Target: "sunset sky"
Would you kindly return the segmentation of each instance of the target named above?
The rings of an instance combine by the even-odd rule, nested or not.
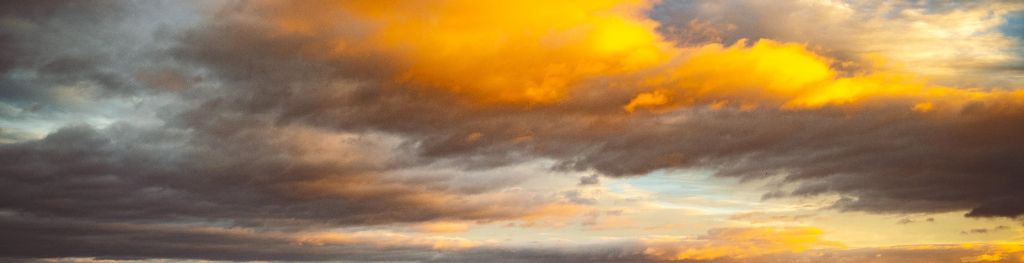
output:
[[[1024,1],[657,0],[407,0],[248,0],[86,0],[82,1],[0,0],[0,262],[193,262],[226,261],[295,262],[843,262],[847,263],[1024,262]]]

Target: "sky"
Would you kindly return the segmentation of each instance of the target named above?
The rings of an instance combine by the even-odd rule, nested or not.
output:
[[[7,0],[0,7],[0,261],[23,262],[735,262],[1024,262],[1024,19],[1024,1],[656,0],[475,1],[469,0],[349,1],[217,0],[91,0],[87,1]]]

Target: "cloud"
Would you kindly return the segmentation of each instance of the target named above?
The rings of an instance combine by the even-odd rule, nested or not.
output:
[[[3,5],[0,50],[17,53],[0,59],[3,120],[24,124],[37,104],[59,107],[124,102],[146,110],[145,122],[118,114],[96,114],[114,120],[108,125],[67,125],[39,139],[17,129],[0,129],[0,207],[3,255],[13,257],[183,258],[221,260],[329,260],[477,262],[481,260],[627,262],[669,259],[677,260],[814,262],[827,261],[871,262],[884,254],[912,262],[936,259],[1009,260],[1020,253],[1018,243],[904,248],[839,249],[815,228],[716,229],[700,237],[650,237],[566,246],[507,246],[431,234],[467,231],[476,223],[507,221],[536,226],[554,217],[560,226],[599,203],[583,189],[530,192],[517,187],[528,180],[566,171],[585,172],[578,185],[597,185],[599,176],[622,177],[675,169],[700,169],[743,180],[782,177],[782,187],[767,189],[769,198],[839,195],[833,209],[882,213],[920,213],[962,211],[977,217],[1017,217],[1024,214],[1024,158],[1024,92],[987,87],[963,88],[951,84],[974,83],[972,79],[941,79],[942,86],[918,77],[951,68],[983,68],[1013,60],[999,56],[1009,42],[992,34],[957,45],[978,44],[985,55],[958,65],[944,48],[939,64],[923,73],[885,64],[868,64],[858,46],[877,47],[896,60],[914,65],[933,62],[901,48],[864,44],[879,39],[896,44],[905,39],[884,30],[880,37],[855,34],[893,22],[900,31],[920,21],[930,28],[946,26],[942,19],[971,20],[985,13],[983,5],[924,13],[919,7],[901,8],[894,22],[875,17],[863,27],[853,26],[855,7],[784,5],[823,18],[846,14],[822,24],[852,27],[842,38],[803,41],[797,32],[773,32],[769,25],[734,34],[758,23],[687,19],[683,40],[661,27],[671,22],[646,17],[677,5],[644,1],[597,1],[481,3],[476,1],[419,1],[396,3],[316,1],[292,2],[258,1],[211,4],[195,26],[166,31],[125,26],[139,10],[133,5],[89,5],[49,2]],[[914,34],[914,49],[946,39]],[[999,24],[1001,12],[987,16],[973,33]],[[696,11],[735,20],[742,14],[723,15],[710,3]],[[732,219],[755,221],[800,220],[749,215]],[[593,223],[621,227],[632,222],[607,220]],[[136,39],[168,42],[132,46]],[[818,50],[816,43],[836,50]]]
[[[813,228],[736,228],[734,229],[716,229],[709,231],[708,235],[692,240],[669,239],[665,240],[656,239],[647,241],[649,247],[643,252],[647,255],[655,258],[671,260],[712,260],[722,258],[740,259],[780,253],[799,253],[813,248],[832,247],[843,247],[840,243],[824,240],[820,238],[822,230]]]
[[[673,237],[655,237],[638,240],[603,241],[591,244],[565,245],[517,246],[438,236],[379,231],[334,230],[330,231],[264,231],[252,228],[234,227],[227,228],[186,224],[154,224],[71,222],[60,219],[27,217],[5,213],[0,219],[6,233],[12,233],[1,238],[3,255],[10,257],[89,257],[119,259],[147,257],[216,260],[324,260],[341,258],[371,261],[424,260],[442,262],[468,262],[479,258],[490,257],[501,262],[533,261],[538,262],[561,262],[587,259],[599,262],[642,262],[660,260],[667,256],[676,259],[692,259],[747,258],[787,252],[797,252],[821,245],[831,246],[830,242],[818,240],[819,231],[796,229],[724,229],[711,231],[708,235],[695,238]],[[744,248],[747,252],[726,257],[722,253]],[[258,251],[251,250],[253,246],[261,247]]]
[[[567,244],[509,245],[442,237],[380,231],[333,230],[328,232],[258,231],[248,228],[203,227],[185,224],[70,223],[51,218],[19,218],[8,213],[0,216],[5,233],[15,233],[0,237],[0,250],[7,259],[21,260],[26,257],[58,257],[34,262],[89,261],[95,259],[129,260],[141,258],[194,259],[225,261],[249,260],[320,261],[342,259],[360,261],[479,262],[483,260],[495,262],[663,262],[670,258],[680,262],[993,262],[1014,262],[1023,254],[1019,243],[972,243],[941,245],[925,245],[845,249],[833,242],[821,239],[821,232],[812,228],[737,228],[712,230],[700,237],[680,237],[660,236],[638,239],[612,240]]]
[[[230,220],[236,224],[249,225],[303,224],[316,225],[382,224],[401,222],[419,222],[440,219],[473,220],[511,219],[524,216],[539,217],[553,206],[572,207],[555,199],[520,199],[510,193],[494,192],[469,193],[445,187],[455,178],[440,176],[433,182],[402,178],[394,173],[401,170],[401,156],[393,156],[388,147],[395,144],[389,138],[326,133],[301,127],[250,129],[230,137],[202,137],[183,130],[138,128],[125,125],[115,125],[102,131],[83,126],[65,128],[40,140],[0,145],[0,154],[3,158],[3,208],[35,215],[45,215],[86,220],[114,220],[122,222],[153,220]],[[388,209],[382,207],[418,207],[412,211]],[[508,208],[498,208],[493,205],[506,203]]]
[[[509,54],[516,61],[499,65],[516,69],[535,69],[568,63],[557,59],[538,59],[559,46],[538,41],[550,33],[573,45],[587,43],[602,28],[592,28],[575,35],[558,30],[579,25],[610,26],[633,18],[631,30],[654,30],[647,19],[634,17],[646,4],[588,4],[577,19],[550,24],[524,22],[531,30],[473,34],[474,30],[400,20],[407,6],[353,6],[314,2],[293,6],[254,2],[209,26],[184,33],[172,53],[184,63],[212,72],[211,77],[229,88],[198,90],[191,96],[208,99],[171,121],[226,136],[238,130],[232,123],[240,116],[259,114],[279,125],[302,125],[342,132],[380,132],[406,138],[417,162],[451,161],[466,169],[488,169],[539,159],[554,159],[558,169],[599,172],[611,176],[639,175],[662,169],[713,169],[721,176],[752,178],[783,175],[798,190],[774,196],[845,195],[834,207],[838,209],[890,213],[971,210],[970,216],[1016,216],[1024,213],[1014,189],[1022,183],[1015,176],[1020,169],[1016,155],[1022,98],[1019,91],[958,88],[934,85],[910,75],[881,68],[851,75],[834,66],[837,59],[813,52],[803,45],[767,40],[732,45],[710,44],[694,47],[663,47],[669,58],[636,70],[596,72],[552,89],[555,100],[529,100],[525,90],[500,88],[476,83],[490,74],[535,74],[473,65],[490,61],[515,41],[532,43],[524,50],[539,57]],[[419,46],[400,47],[379,38],[414,28],[439,33],[421,41],[400,41],[420,34],[398,34],[396,42],[428,45],[482,43],[498,47],[450,54],[453,62],[437,63],[436,53]],[[464,74],[471,78],[460,86],[445,67],[424,67],[417,63],[488,69],[488,74]],[[487,6],[469,5],[459,10],[454,3],[426,3],[418,7],[446,12],[497,12]],[[511,27],[510,18],[473,14],[464,16],[444,15],[495,27]],[[599,60],[608,59],[594,49],[580,48],[565,54],[588,59],[567,61],[585,65],[592,54]],[[342,20],[326,19],[348,11],[358,14]],[[487,90],[501,94],[479,99]],[[452,43],[442,41],[451,34]]]
[[[1015,194],[1003,186],[1020,184],[1012,175],[1017,168],[1011,151],[1021,128],[1012,125],[1019,116],[1021,92],[975,90],[933,86],[899,73],[875,72],[846,77],[831,67],[830,59],[809,51],[804,45],[761,41],[750,47],[741,43],[730,47],[713,44],[692,49],[675,58],[661,80],[648,74],[633,74],[654,90],[647,93],[613,93],[607,86],[636,84],[621,73],[613,73],[602,86],[582,82],[556,104],[524,108],[499,105],[482,107],[464,93],[432,89],[417,89],[424,84],[401,82],[399,87],[382,88],[380,77],[399,81],[411,65],[394,62],[386,67],[393,76],[367,75],[357,71],[336,78],[373,81],[355,88],[321,89],[331,95],[318,95],[294,84],[289,98],[273,94],[281,89],[254,88],[247,97],[275,97],[275,101],[235,101],[244,107],[280,108],[282,121],[305,121],[313,125],[351,129],[371,129],[406,134],[418,140],[421,156],[432,159],[465,159],[467,166],[499,166],[535,158],[552,158],[561,162],[561,169],[594,170],[611,175],[637,175],[661,169],[718,167],[721,175],[753,177],[782,173],[799,185],[796,196],[836,192],[848,195],[836,208],[877,212],[935,212],[971,209],[973,216],[1018,216],[1023,210],[1014,205]],[[271,25],[265,28],[227,25],[245,30],[267,30],[281,36],[270,39],[216,38],[210,41],[242,41],[246,45],[271,48],[260,53],[285,55],[271,60],[329,59],[320,65],[303,64],[303,76],[332,69],[331,61],[342,64],[365,58],[320,53],[324,45],[338,40],[333,34],[312,34]],[[275,68],[260,70],[248,61],[244,67],[224,62],[250,60],[241,49],[220,54],[213,70],[230,73],[245,69],[272,72],[274,76],[255,82],[242,75],[240,85],[261,86],[299,77]],[[924,181],[930,191],[873,184],[877,182],[921,178],[949,178]],[[622,113],[622,105],[628,108],[661,107],[655,115]],[[401,12],[405,6],[385,6],[375,11]],[[375,49],[392,49],[372,41],[358,42]],[[351,7],[328,5],[322,9],[342,12]],[[399,53],[402,59],[420,59],[419,54]],[[485,25],[491,17],[466,16]],[[288,20],[292,16],[271,14],[271,19]],[[206,41],[201,33],[192,43],[202,45]],[[970,190],[961,190],[964,179],[974,186]],[[315,50],[309,54],[284,52],[290,50]],[[464,88],[484,88],[469,80]],[[424,100],[415,94],[431,94],[432,101]],[[466,141],[469,134],[479,134],[478,140]],[[310,23],[325,23],[314,14]],[[984,132],[970,127],[989,127]],[[214,42],[208,46],[229,46]],[[591,100],[591,93],[603,99]],[[890,185],[920,184],[904,182]]]
[[[20,104],[40,103],[50,110],[73,107],[76,99],[86,102],[92,102],[108,96],[130,96],[147,90],[135,82],[131,74],[137,66],[132,63],[154,61],[153,53],[146,54],[152,49],[145,40],[158,33],[148,31],[147,24],[133,23],[132,14],[151,12],[150,6],[143,6],[121,1],[108,1],[100,3],[71,3],[59,1],[9,1],[0,6],[0,45],[5,53],[0,64],[0,79],[5,91],[0,100]],[[166,3],[154,2],[152,7],[162,7],[168,14],[179,14],[181,11]],[[151,23],[167,23],[166,17],[151,17]],[[68,96],[84,96],[83,98],[68,98]],[[69,95],[68,92],[77,92],[77,95]]]
[[[652,85],[658,87],[653,91],[640,94],[624,107],[629,112],[643,107],[686,106],[709,104],[716,108],[730,106],[750,109],[756,107],[780,107],[786,109],[819,108],[828,105],[859,105],[875,100],[910,100],[913,106],[908,108],[916,111],[925,112],[939,109],[941,104],[946,108],[958,108],[968,101],[992,98],[1020,101],[1024,93],[1013,91],[996,91],[988,92],[927,85],[911,75],[881,71],[844,77],[830,67],[830,60],[807,50],[803,45],[778,43],[770,40],[761,40],[749,47],[742,40],[728,48],[716,45],[708,45],[700,48],[687,60],[673,69],[667,76],[657,80]]]
[[[836,1],[745,1],[683,2],[664,2],[653,10],[652,16],[661,23],[661,31],[675,41],[685,42],[703,38],[729,43],[742,39],[772,39],[785,42],[806,43],[815,49],[842,60],[837,66],[849,70],[856,70],[878,66],[891,70],[898,70],[929,78],[947,85],[1020,87],[1019,70],[1011,69],[1021,62],[1015,47],[1020,45],[1013,37],[998,30],[1001,26],[1013,23],[1007,19],[1011,13],[1024,7],[1013,1],[983,1],[967,3],[918,2]]]
[[[1004,225],[1000,225],[992,228],[977,228],[966,230],[961,231],[960,233],[963,234],[987,234],[991,232],[995,232],[999,231],[1008,230],[1011,228],[1009,227]]]
[[[747,212],[745,213],[740,213],[730,216],[729,219],[757,224],[762,223],[773,223],[777,222],[786,223],[799,223],[808,219],[814,218],[817,215],[811,214],[805,214],[785,215],[787,214],[778,215],[760,212]]]
[[[260,260],[305,261],[343,258],[368,261],[391,260],[411,260],[428,258],[433,249],[460,249],[473,246],[471,242],[450,238],[418,237],[388,232],[345,232],[317,233],[262,231],[249,228],[204,227],[191,225],[71,222],[52,218],[22,218],[5,214],[1,219],[4,231],[11,234],[0,238],[4,245],[0,252],[6,257],[20,258],[31,257],[88,257],[110,259],[128,259],[151,258],[223,260]]]
[[[329,38],[312,52],[323,56],[346,57],[371,55],[392,58],[396,81],[412,86],[427,86],[469,96],[479,103],[549,103],[561,100],[574,88],[587,79],[635,72],[663,61],[671,55],[671,43],[662,40],[654,30],[656,23],[643,15],[652,3],[647,1],[571,1],[554,4],[542,1],[519,1],[512,3],[479,3],[470,1],[421,2],[405,4],[387,4],[363,2],[345,3],[313,1],[299,5],[265,1],[254,5],[256,9],[269,13],[269,22],[278,34],[314,35]],[[322,28],[344,28],[336,31],[324,32]]]
[[[416,227],[418,230],[430,233],[451,233],[462,232],[466,231],[470,227],[467,223],[457,222],[432,222],[419,225]]]
[[[600,184],[599,174],[593,174],[593,175],[582,177],[581,176],[579,184],[580,186],[591,185],[596,185]]]
[[[462,249],[476,246],[477,241],[439,237],[423,238],[401,234],[370,232],[343,233],[323,232],[336,227],[421,225],[423,230],[435,233],[465,231],[469,223],[502,220],[534,223],[552,218],[573,217],[580,207],[553,197],[519,192],[476,190],[457,176],[435,172],[432,179],[404,176],[402,161],[389,150],[397,143],[387,137],[367,135],[353,136],[292,127],[248,129],[230,137],[205,137],[186,130],[144,128],[118,124],[98,131],[88,126],[67,127],[39,140],[0,145],[3,218],[5,256],[30,257],[86,256],[124,258],[141,257],[223,259],[323,260],[354,255],[377,257],[371,250],[410,250],[411,258],[424,258],[421,252],[439,249]],[[275,252],[245,255],[247,248],[273,244]],[[485,189],[502,188],[488,181]],[[345,247],[344,251],[328,252],[337,246]],[[89,246],[75,245],[86,239]],[[216,243],[216,249],[201,248]],[[464,221],[457,225],[443,221]]]

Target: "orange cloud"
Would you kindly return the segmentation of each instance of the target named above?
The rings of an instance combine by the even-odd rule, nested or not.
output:
[[[450,0],[446,1],[381,2],[377,1],[305,1],[299,4],[285,4],[272,0],[258,5],[271,13],[272,24],[283,34],[311,35],[326,40],[310,47],[318,56],[339,57],[384,57],[396,72],[390,81],[439,89],[469,97],[471,101],[484,104],[548,104],[561,102],[576,89],[618,89],[634,93],[633,99],[621,107],[630,112],[640,109],[664,110],[701,104],[752,109],[760,107],[792,109],[812,109],[830,105],[847,105],[879,100],[908,100],[907,110],[924,112],[959,106],[973,100],[1008,94],[1020,99],[1023,93],[981,91],[928,85],[926,81],[913,75],[876,67],[875,72],[843,73],[832,68],[833,60],[810,51],[802,44],[760,40],[750,46],[744,40],[730,46],[711,44],[694,47],[680,47],[669,41],[656,30],[659,24],[644,14],[654,5],[653,1],[637,0],[561,1],[555,2],[534,0],[503,2]]]
[[[1024,243],[1017,241],[1006,241],[952,244],[930,244],[883,247],[869,247],[849,248],[839,242],[822,239],[823,230],[813,227],[757,227],[755,228],[732,228],[712,229],[706,235],[694,238],[669,236],[641,239],[645,246],[643,254],[650,258],[658,260],[670,260],[698,261],[711,260],[718,262],[759,262],[763,261],[780,262],[824,262],[833,261],[837,256],[851,262],[1024,262]]]
[[[439,88],[470,96],[483,103],[550,103],[560,101],[573,88],[586,79],[637,72],[662,63],[671,58],[675,48],[655,31],[657,23],[644,15],[653,3],[640,0],[577,0],[552,2],[535,0],[502,2],[452,0],[448,1],[381,2],[377,1],[319,1],[303,3],[300,7],[282,6],[277,2],[267,2],[265,8],[274,12],[275,23],[282,32],[301,34],[334,34],[330,48],[332,56],[378,55],[390,57],[400,67],[396,81]]]
[[[415,236],[384,231],[339,232],[333,231],[331,232],[321,232],[300,234],[292,237],[293,242],[300,245],[311,246],[346,245],[367,245],[384,248],[415,247],[419,247],[428,248],[436,250],[458,250],[471,248],[479,246],[483,243],[462,238],[433,236]]]
[[[963,248],[981,250],[980,254],[960,258],[962,262],[1015,262],[1024,262],[1024,242],[996,242],[998,243],[986,244],[968,244],[962,245]]]
[[[761,40],[750,46],[743,40],[729,47],[718,44],[707,45],[687,51],[688,57],[668,72],[648,79],[646,85],[652,87],[654,91],[640,93],[623,108],[629,112],[641,108],[659,109],[689,106],[698,104],[729,105],[740,107],[757,106],[790,109],[812,109],[830,105],[848,105],[880,100],[897,100],[912,103],[907,108],[925,113],[941,106],[955,108],[971,101],[1004,97],[1019,100],[1024,97],[1023,92],[997,91],[985,91],[973,89],[962,89],[930,85],[924,80],[909,74],[888,71],[862,72],[847,77],[830,67],[832,60],[809,51],[804,45],[766,40]]]
[[[420,224],[415,227],[418,230],[422,232],[435,233],[451,233],[464,232],[469,229],[470,226],[466,223],[462,222],[429,222]]]
[[[724,258],[740,259],[782,253],[797,253],[816,248],[829,248],[844,247],[841,243],[825,240],[820,237],[823,231],[817,228],[809,227],[775,228],[765,227],[767,228],[737,228],[713,229],[705,236],[693,239],[674,237],[652,238],[645,241],[648,247],[643,253],[650,257],[663,260],[710,260]]]
[[[936,255],[946,255],[937,257],[932,261],[951,262],[967,262],[971,263],[978,262],[1024,262],[1024,243],[1018,241],[1014,242],[999,241],[999,242],[948,244],[910,245],[880,248],[874,248],[874,249],[887,254],[899,255],[899,252],[930,252]]]

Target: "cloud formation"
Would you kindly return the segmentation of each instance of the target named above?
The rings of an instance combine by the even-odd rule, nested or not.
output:
[[[692,260],[741,259],[781,253],[799,253],[813,248],[834,247],[843,247],[841,243],[820,239],[822,230],[813,228],[751,228],[749,229],[712,229],[707,235],[694,240],[669,238],[663,239],[655,239],[648,241],[648,248],[643,252],[647,255],[657,259],[674,260]]]
[[[879,259],[906,262],[956,258],[967,262],[1010,261],[1022,255],[1019,243],[846,249],[815,227],[714,228],[703,236],[656,236],[572,243],[508,244],[497,241],[446,236],[491,223],[525,227],[563,226],[600,213],[599,202],[579,189],[600,187],[610,180],[667,171],[707,170],[719,178],[782,180],[762,190],[766,201],[790,197],[836,196],[832,210],[898,214],[960,211],[971,217],[1019,218],[1024,212],[1024,94],[1007,66],[1020,59],[1006,54],[1017,42],[993,30],[1009,12],[1024,8],[1012,2],[960,7],[821,5],[784,1],[772,4],[741,1],[690,4],[647,1],[523,1],[496,3],[457,0],[400,2],[349,1],[161,3],[197,17],[163,19],[164,24],[128,26],[149,9],[132,2],[14,2],[0,5],[0,82],[2,86],[0,144],[0,211],[0,256],[14,258],[86,257],[233,260],[329,260],[473,262],[498,258],[512,262],[638,262],[668,260],[724,262],[875,262]],[[959,61],[964,55],[939,47],[936,61],[890,44],[910,39],[916,48],[954,38],[956,47],[985,44],[973,61]],[[791,8],[814,15],[788,18],[776,23],[728,11],[753,4],[756,15]],[[983,22],[943,38],[913,27],[945,28],[981,16]],[[568,190],[528,184],[566,174]],[[782,222],[785,218],[747,216],[735,220]],[[973,74],[992,72],[998,81],[979,81]],[[905,37],[880,28],[886,26],[917,33]],[[802,26],[804,17],[827,19],[819,25]],[[827,38],[831,25],[845,29]],[[35,137],[31,131],[60,126]]]
[[[416,149],[425,160],[463,158],[467,166],[499,166],[539,157],[559,160],[559,169],[594,170],[613,176],[638,175],[661,169],[713,168],[725,176],[754,177],[782,174],[799,187],[796,191],[779,195],[810,195],[836,193],[845,196],[835,207],[843,209],[882,212],[937,212],[969,209],[972,216],[1016,216],[1024,213],[1015,190],[1022,182],[1014,176],[1020,172],[1017,138],[1022,96],[1019,91],[964,89],[931,85],[906,74],[879,69],[847,76],[831,66],[833,60],[814,53],[802,45],[763,40],[750,45],[741,42],[728,48],[715,43],[692,48],[668,46],[659,54],[674,55],[642,72],[604,72],[590,81],[570,81],[549,91],[560,99],[558,103],[545,104],[525,98],[504,100],[505,94],[479,99],[481,93],[495,88],[470,79],[453,92],[451,84],[409,81],[407,76],[436,76],[416,70],[449,70],[442,66],[420,69],[414,64],[434,61],[420,56],[422,47],[397,47],[373,39],[407,25],[385,19],[375,26],[352,22],[321,19],[339,12],[366,12],[385,17],[400,14],[405,7],[350,6],[311,2],[294,8],[254,6],[253,15],[268,15],[274,23],[228,22],[213,28],[233,28],[227,32],[255,32],[228,38],[202,31],[189,35],[181,57],[193,58],[224,78],[248,89],[234,91],[202,111],[238,110],[284,112],[276,117],[278,122],[296,122],[342,130],[371,130],[402,134],[418,142]],[[538,57],[510,55],[510,59],[524,59],[535,64],[497,63],[517,69],[534,69],[566,64],[555,59],[545,59],[544,51],[530,51]],[[501,41],[465,40],[495,44],[518,40],[540,45],[544,36],[495,30]],[[448,57],[469,63],[489,62],[497,50],[478,54],[468,50]],[[474,15],[460,18],[471,24],[510,26],[500,17]],[[374,73],[349,66],[369,57],[388,57],[394,63],[371,63]],[[600,32],[605,16],[583,16],[569,25],[585,24]],[[357,42],[360,56],[335,53],[339,41]],[[570,43],[592,43],[592,35],[557,34]],[[440,26],[423,31],[462,36],[461,27]],[[556,32],[563,24],[540,24],[524,33]],[[647,7],[628,4],[624,7],[605,5],[590,8],[609,12]],[[601,53],[591,49],[582,49],[566,55],[584,56]],[[307,14],[312,19],[296,21],[288,12]],[[493,7],[470,5],[463,7],[484,13]],[[427,45],[442,39],[397,42]],[[223,46],[237,47],[214,55],[207,53]],[[445,2],[420,7],[449,9]],[[403,22],[421,26],[432,19],[412,17],[421,23]],[[498,97],[507,103],[480,105]],[[653,26],[633,28],[655,34]],[[354,30],[334,23],[362,25]],[[573,60],[575,67],[591,63],[585,60]],[[631,17],[613,12],[615,21]],[[499,75],[515,71],[487,70]],[[280,68],[281,64],[300,63],[293,67]],[[464,74],[472,79],[487,74]],[[650,107],[656,112],[638,111]]]
[[[784,228],[716,229],[701,237],[653,237],[644,239],[603,241],[583,244],[551,244],[544,246],[504,246],[443,237],[418,237],[386,232],[350,232],[308,233],[265,232],[246,229],[192,228],[186,226],[114,224],[96,225],[64,225],[59,229],[47,229],[48,220],[11,221],[5,216],[4,225],[18,228],[4,229],[17,233],[34,233],[31,238],[15,242],[6,236],[2,239],[6,245],[2,250],[7,257],[47,256],[64,258],[28,262],[92,262],[96,259],[130,260],[136,258],[198,259],[224,261],[248,260],[317,261],[341,258],[356,261],[491,262],[802,262],[1016,262],[1024,253],[1020,243],[980,244],[976,243],[859,248],[842,248],[836,243],[819,239],[820,230],[801,228]],[[35,232],[43,230],[59,230],[65,233],[57,236]],[[59,251],[49,250],[55,245],[68,247]],[[84,242],[73,243],[65,238],[72,238]],[[253,245],[262,248],[253,251]]]

